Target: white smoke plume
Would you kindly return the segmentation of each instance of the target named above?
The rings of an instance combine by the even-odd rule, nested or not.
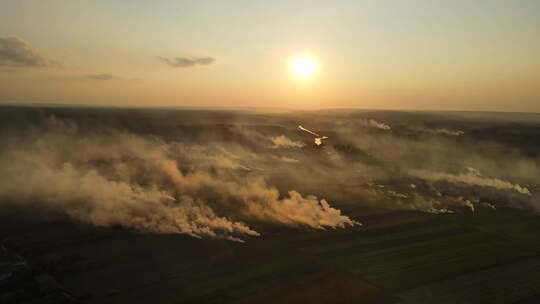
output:
[[[391,130],[391,126],[385,123],[372,119],[356,119],[356,120],[348,122],[347,124],[365,128],[371,128],[383,130]]]
[[[271,140],[273,144],[271,147],[276,149],[279,148],[301,148],[305,146],[306,145],[302,142],[298,141],[294,141],[284,135],[279,135],[281,136],[276,136],[271,138]]]
[[[503,180],[495,178],[487,178],[472,172],[456,174],[441,172],[430,171],[421,169],[416,170],[410,170],[411,175],[425,180],[434,181],[445,181],[451,183],[464,183],[464,184],[482,187],[489,187],[502,190],[512,190],[525,195],[532,195],[528,188]]]
[[[461,130],[452,130],[445,128],[441,128],[439,129],[435,129],[434,128],[433,133],[438,134],[440,134],[452,136],[459,136],[465,134],[465,132]]]
[[[385,130],[391,130],[391,127],[387,124],[380,122],[377,121],[373,119],[368,119],[366,120],[360,120],[359,123],[364,125],[364,126],[378,129]]]
[[[461,130],[454,130],[446,128],[435,128],[435,129],[420,127],[422,128],[413,128],[416,130],[420,132],[425,132],[425,133],[442,135],[451,136],[460,136],[464,134],[465,134],[465,132]]]
[[[4,141],[4,149],[0,153],[0,198],[2,203],[27,204],[38,202],[45,208],[97,226],[113,226],[117,225],[149,232],[186,234],[196,237],[222,238],[239,241],[246,237],[260,235],[246,224],[249,219],[317,229],[351,226],[356,223],[327,203],[312,196],[304,197],[294,190],[289,192],[288,196],[282,197],[277,189],[267,185],[262,178],[234,176],[227,175],[230,169],[246,169],[235,158],[234,153],[220,150],[221,156],[217,157],[211,153],[195,161],[191,155],[182,154],[181,144],[169,144],[151,137],[143,137],[111,130],[88,134],[79,131],[77,125],[50,118],[44,131],[28,134],[24,137]]]

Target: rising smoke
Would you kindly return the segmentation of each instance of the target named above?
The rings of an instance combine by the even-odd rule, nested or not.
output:
[[[304,146],[305,146],[305,144],[299,141],[294,141],[284,135],[280,135],[278,136],[272,137],[271,140],[273,144],[271,147],[274,148],[300,148]]]
[[[84,134],[78,130],[77,125],[50,118],[42,130],[27,133],[24,137],[8,140],[0,157],[2,172],[0,191],[2,201],[21,204],[38,202],[46,207],[79,220],[99,226],[118,225],[150,232],[183,233],[198,237],[215,237],[237,240],[246,236],[256,236],[260,234],[247,226],[246,221],[256,220],[317,229],[343,227],[356,223],[324,201],[312,196],[305,197],[293,190],[282,197],[276,188],[268,186],[262,177],[243,176],[234,171],[238,169],[249,171],[249,168],[239,163],[234,153],[212,146],[205,148],[199,145],[188,146],[178,143],[168,143],[151,137],[147,138],[116,130],[102,130],[98,133]]]
[[[100,116],[88,118],[74,118],[68,115],[61,119],[48,114],[28,123],[14,123],[4,130],[0,139],[0,206],[37,206],[55,213],[98,226],[119,226],[148,232],[185,234],[201,238],[220,238],[239,241],[265,234],[258,228],[261,223],[311,229],[339,228],[361,224],[335,207],[347,205],[380,208],[415,210],[438,214],[466,211],[474,215],[479,209],[499,210],[501,206],[540,210],[535,190],[540,172],[537,160],[497,142],[467,141],[469,132],[460,133],[459,137],[443,132],[419,131],[418,127],[392,121],[392,126],[371,118],[342,115],[318,115],[314,128],[319,132],[329,135],[330,139],[322,148],[307,144],[313,140],[297,130],[297,122],[310,118],[301,113],[254,116],[250,114],[202,112],[164,119],[152,117],[107,120]],[[455,127],[437,126],[430,130],[455,130]]]

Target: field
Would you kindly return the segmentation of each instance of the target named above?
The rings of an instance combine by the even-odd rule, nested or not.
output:
[[[512,303],[528,299],[533,304],[540,294],[540,237],[536,232],[540,227],[537,217],[520,211],[504,210],[474,214],[429,215],[413,212],[378,212],[363,218],[366,227],[321,232],[290,230],[273,231],[265,236],[242,244],[225,241],[200,240],[176,235],[148,235],[117,229],[98,229],[84,225],[62,222],[37,222],[20,229],[12,216],[2,221],[2,237],[9,237],[34,267],[51,274],[79,300],[92,303],[123,303],[136,301],[140,303],[204,303],[269,302],[371,303],[374,298],[381,303]],[[381,223],[380,218],[392,218],[391,224]]]

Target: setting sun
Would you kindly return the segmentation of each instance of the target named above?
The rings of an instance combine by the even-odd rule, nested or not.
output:
[[[301,78],[309,78],[316,72],[317,68],[317,63],[315,59],[311,57],[307,56],[296,56],[298,57],[294,57],[291,61],[291,68],[295,75]]]

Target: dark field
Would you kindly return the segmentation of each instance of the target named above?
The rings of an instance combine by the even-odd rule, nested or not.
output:
[[[54,276],[71,294],[82,302],[97,303],[280,303],[400,303],[536,303],[540,294],[540,226],[537,216],[514,210],[478,213],[473,216],[464,214],[432,215],[415,212],[386,211],[369,215],[363,209],[357,217],[365,223],[364,227],[322,232],[287,229],[269,232],[264,236],[242,244],[219,240],[198,240],[186,236],[143,234],[117,229],[98,228],[57,221],[39,221],[23,222],[15,215],[2,218],[2,237],[9,237],[37,272],[47,272]],[[394,218],[389,225],[380,220],[389,216]]]
[[[374,111],[284,112],[56,108],[0,107],[0,162],[2,169],[0,188],[0,236],[4,241],[3,272],[9,271],[9,256],[18,255],[29,264],[14,280],[0,281],[0,303],[427,303],[540,303],[540,242],[539,191],[540,115],[532,114],[393,112]],[[188,194],[213,210],[222,220],[242,222],[259,236],[241,229],[231,230],[210,223],[215,217],[201,219],[194,213],[187,216],[187,223],[196,223],[190,231],[180,220],[161,215],[189,203],[183,197]],[[213,180],[200,189],[189,190],[187,179],[172,184],[161,171],[147,165],[156,159],[151,146],[166,147],[167,155],[185,178],[202,173]],[[152,142],[144,155],[114,150],[125,140],[103,140],[111,131],[131,134]],[[55,168],[67,164],[75,168],[69,179],[87,180],[89,172],[95,172],[113,185],[91,182],[103,195],[87,194],[88,183],[71,185]],[[342,214],[298,200],[288,201],[286,192],[293,189],[305,196],[312,194],[325,199]],[[150,205],[136,194],[157,187],[177,200]],[[255,181],[250,178],[264,178],[263,189],[277,188],[280,197],[266,202],[267,192],[254,194],[244,186]],[[296,128],[299,123],[330,137],[323,147],[312,146],[311,139]],[[131,186],[127,202],[110,193],[121,181]],[[45,188],[27,160],[49,174]],[[63,123],[59,131],[43,125],[52,118]],[[225,182],[242,195],[236,196],[222,189]],[[95,135],[100,139],[97,151],[108,151],[103,155],[93,151]],[[250,204],[260,203],[261,213],[251,213]],[[293,143],[268,139],[283,135]],[[52,143],[42,150],[32,150],[41,143]],[[290,203],[294,207],[283,212],[279,207]],[[131,202],[146,206],[132,211]],[[195,204],[181,212],[193,212]],[[167,220],[179,228],[170,230]],[[45,153],[51,154],[44,160],[38,158]]]

